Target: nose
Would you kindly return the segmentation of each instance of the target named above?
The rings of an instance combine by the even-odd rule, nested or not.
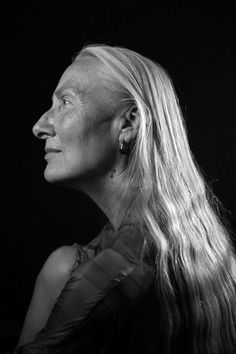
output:
[[[35,124],[32,129],[33,134],[38,138],[41,139],[45,139],[47,138],[55,135],[55,128],[51,117],[49,112],[47,112],[42,115],[42,116]]]

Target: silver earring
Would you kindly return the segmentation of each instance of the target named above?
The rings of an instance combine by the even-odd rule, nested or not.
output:
[[[130,151],[130,147],[128,143],[124,140],[121,140],[119,144],[119,149],[121,154],[128,154]]]

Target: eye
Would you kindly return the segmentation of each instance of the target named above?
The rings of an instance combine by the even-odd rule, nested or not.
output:
[[[70,99],[69,101],[68,98],[65,96],[64,96],[60,99],[62,99],[63,105],[67,105],[71,103]]]

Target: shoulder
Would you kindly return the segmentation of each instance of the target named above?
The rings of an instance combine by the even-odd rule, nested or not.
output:
[[[63,245],[53,251],[48,257],[42,267],[39,274],[39,278],[44,281],[51,282],[55,285],[55,281],[60,283],[63,285],[69,278],[70,269],[71,269],[76,259],[77,255],[77,250],[75,247],[68,245]]]
[[[139,262],[140,260],[148,255],[150,246],[150,238],[148,233],[138,225],[132,224],[126,224],[116,235],[112,247],[113,249],[125,257],[125,258],[133,263]]]

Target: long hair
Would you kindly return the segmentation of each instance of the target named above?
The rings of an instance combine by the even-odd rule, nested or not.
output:
[[[156,250],[155,265],[156,274],[155,287],[158,301],[162,310],[162,322],[165,329],[165,353],[173,353],[181,349],[181,353],[206,354],[233,354],[236,347],[236,262],[230,232],[221,217],[219,209],[222,205],[208,184],[190,149],[187,134],[187,129],[173,84],[167,72],[156,62],[126,48],[97,44],[89,44],[82,48],[75,60],[82,56],[92,56],[96,59],[108,82],[108,94],[117,99],[125,110],[135,104],[139,113],[139,127],[130,152],[128,165],[124,173],[124,189],[122,197],[125,201],[126,191],[131,189],[134,184],[139,186],[135,199],[135,209],[150,235]]]

